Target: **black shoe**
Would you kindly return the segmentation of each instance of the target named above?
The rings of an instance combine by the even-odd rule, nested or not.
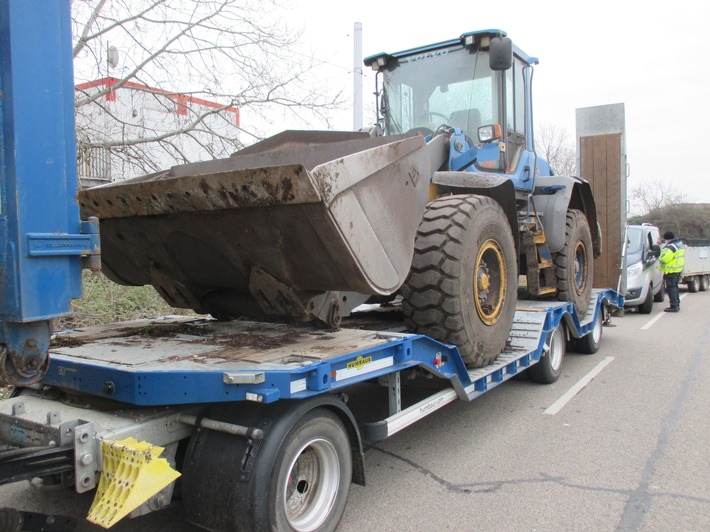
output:
[[[673,313],[679,312],[679,308],[677,307],[670,307],[663,310],[666,312],[675,312]]]

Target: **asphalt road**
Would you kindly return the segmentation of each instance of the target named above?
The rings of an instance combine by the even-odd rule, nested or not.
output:
[[[613,320],[614,327],[605,328],[601,349],[594,355],[567,354],[559,382],[545,386],[522,380],[510,381],[470,403],[456,402],[366,451],[367,487],[352,485],[347,508],[338,530],[343,532],[369,530],[387,531],[476,530],[627,531],[710,530],[710,291],[683,295],[680,314],[662,313],[663,304],[656,304],[650,316],[630,312]],[[57,511],[82,516],[92,500],[62,491],[42,491],[25,483],[0,488],[0,505],[38,511]],[[113,531],[198,530],[184,523],[182,509],[178,507],[118,524]],[[97,531],[101,528],[82,522],[78,531]],[[595,377],[582,387],[585,377],[595,373]]]

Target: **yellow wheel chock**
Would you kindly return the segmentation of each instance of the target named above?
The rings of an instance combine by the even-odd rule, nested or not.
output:
[[[91,522],[108,529],[180,476],[180,473],[172,469],[165,458],[158,458],[165,449],[145,442],[138,442],[134,437],[119,441],[102,441],[102,450],[103,466],[97,492],[87,518]]]

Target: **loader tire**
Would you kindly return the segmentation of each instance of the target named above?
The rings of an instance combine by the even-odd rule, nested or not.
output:
[[[593,279],[593,267],[591,234],[586,216],[581,211],[574,209],[567,210],[565,242],[563,248],[554,257],[557,280],[557,296],[559,300],[573,302],[580,319],[585,315],[591,298]]]
[[[505,346],[512,326],[517,298],[517,276],[516,253],[511,229],[504,212],[498,203],[489,198],[475,195],[458,195],[437,199],[427,206],[416,235],[413,262],[408,277],[401,289],[403,314],[408,330],[457,346],[466,364],[475,367],[481,367],[493,362]]]

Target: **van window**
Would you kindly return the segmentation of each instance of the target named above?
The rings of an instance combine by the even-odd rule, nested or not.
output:
[[[641,228],[635,227],[628,227],[627,244],[627,250],[628,254],[633,254],[640,253],[643,243],[643,232]]]

